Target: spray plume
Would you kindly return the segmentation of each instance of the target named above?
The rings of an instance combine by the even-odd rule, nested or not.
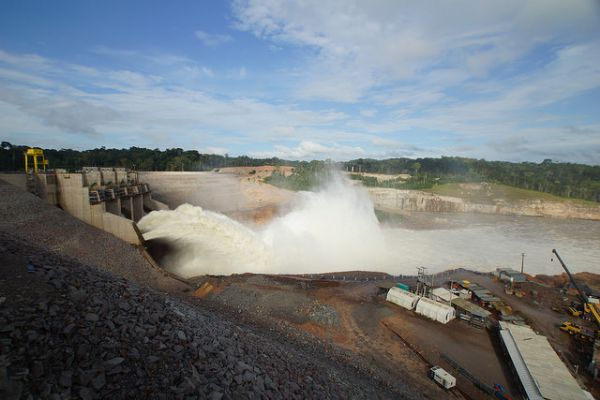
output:
[[[160,239],[167,241],[173,250],[164,261],[168,269],[184,277],[208,274],[224,275],[247,272],[262,273],[310,273],[344,271],[355,269],[368,270],[380,270],[381,266],[377,259],[382,260],[385,252],[384,239],[370,199],[364,189],[353,185],[337,174],[329,174],[328,182],[315,192],[299,192],[289,213],[275,219],[263,230],[254,231],[223,215],[187,204],[181,205],[177,209],[152,212],[138,223],[146,240]]]

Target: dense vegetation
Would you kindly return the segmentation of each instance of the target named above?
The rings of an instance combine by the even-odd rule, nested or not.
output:
[[[256,159],[247,156],[231,157],[213,154],[202,154],[194,150],[185,150],[177,148],[163,150],[133,147],[126,149],[108,149],[102,147],[96,149],[81,151],[66,149],[55,150],[51,149],[44,149],[45,158],[49,159],[50,168],[60,168],[75,171],[84,166],[109,167],[123,167],[131,169],[150,171],[203,171],[230,166],[290,165],[295,163],[274,158]],[[7,142],[2,142],[0,150],[0,170],[7,171],[16,171],[24,169],[23,153],[28,146],[14,146]]]
[[[353,178],[363,180],[365,185],[412,189],[426,189],[443,183],[474,182],[490,182],[549,193],[563,197],[576,198],[600,202],[600,166],[592,166],[570,163],[558,163],[548,160],[538,163],[527,162],[519,163],[480,160],[457,157],[425,158],[412,159],[400,158],[382,160],[368,159],[359,159],[337,164],[329,161],[288,161],[275,158],[257,159],[244,156],[233,157],[211,154],[202,154],[194,150],[185,150],[178,148],[164,150],[133,147],[126,149],[108,149],[103,148],[81,151],[66,149],[55,150],[49,149],[44,150],[52,168],[62,168],[72,171],[84,166],[121,167],[143,170],[170,171],[178,170],[191,171],[202,171],[231,166],[289,165],[295,167],[295,173],[291,176],[275,173],[269,180],[271,184],[295,190],[307,190],[320,183],[325,172],[335,167],[355,172]],[[23,153],[27,147],[14,145],[3,141],[0,147],[0,170],[7,171],[23,170]],[[406,174],[412,175],[408,180],[396,179],[378,183],[376,178],[357,174],[359,173]]]
[[[563,197],[581,199],[600,202],[600,166],[593,166],[571,163],[557,163],[547,159],[540,163],[525,162],[519,163],[480,160],[457,157],[443,157],[439,158],[421,158],[415,159],[399,158],[383,160],[363,159],[353,160],[345,163],[345,168],[350,171],[371,173],[398,174],[403,173],[413,175],[405,184],[400,180],[392,180],[384,182],[379,182],[373,177],[356,175],[357,179],[363,180],[366,185],[409,188],[430,188],[437,184],[459,182],[488,182],[499,183],[516,187],[548,193]]]
[[[333,172],[337,165],[329,161],[324,161],[315,160],[308,162],[300,162],[296,163],[293,175],[287,176],[279,172],[275,171],[271,176],[266,178],[265,181],[276,186],[291,190],[310,190],[324,183],[328,180],[328,176]]]

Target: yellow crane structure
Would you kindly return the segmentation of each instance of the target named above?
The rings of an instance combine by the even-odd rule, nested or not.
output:
[[[28,148],[24,153],[24,159],[25,169],[26,173],[30,174],[30,171],[36,174],[41,170],[45,172],[48,165],[48,160],[44,156],[43,150],[39,148]]]

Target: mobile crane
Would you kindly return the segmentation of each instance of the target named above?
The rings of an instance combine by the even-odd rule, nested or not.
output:
[[[592,314],[597,325],[600,329],[600,304],[597,303],[597,298],[595,303],[591,301],[592,299],[587,296],[581,289],[577,283],[569,270],[556,250],[557,249],[553,249],[552,252],[556,257],[567,274],[571,283],[578,293],[578,297],[581,302],[583,314]],[[568,322],[566,322],[561,325],[561,330],[569,333],[572,335],[581,333],[581,328],[575,324]],[[572,305],[569,309],[573,316],[578,316],[582,313],[574,308]],[[596,335],[597,337],[600,331],[596,331]]]

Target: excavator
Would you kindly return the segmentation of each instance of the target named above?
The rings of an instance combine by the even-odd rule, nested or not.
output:
[[[591,314],[597,325],[600,329],[600,304],[597,298],[589,297],[582,291],[569,270],[556,250],[557,249],[553,249],[552,252],[556,257],[567,274],[571,283],[578,293],[578,297],[581,303],[581,307],[577,307],[577,305],[573,304],[569,307],[569,312],[574,316],[586,316]],[[561,325],[560,329],[572,335],[581,335],[582,332],[582,328],[576,324],[569,322],[565,322]],[[596,330],[595,337],[600,337],[600,330]]]

